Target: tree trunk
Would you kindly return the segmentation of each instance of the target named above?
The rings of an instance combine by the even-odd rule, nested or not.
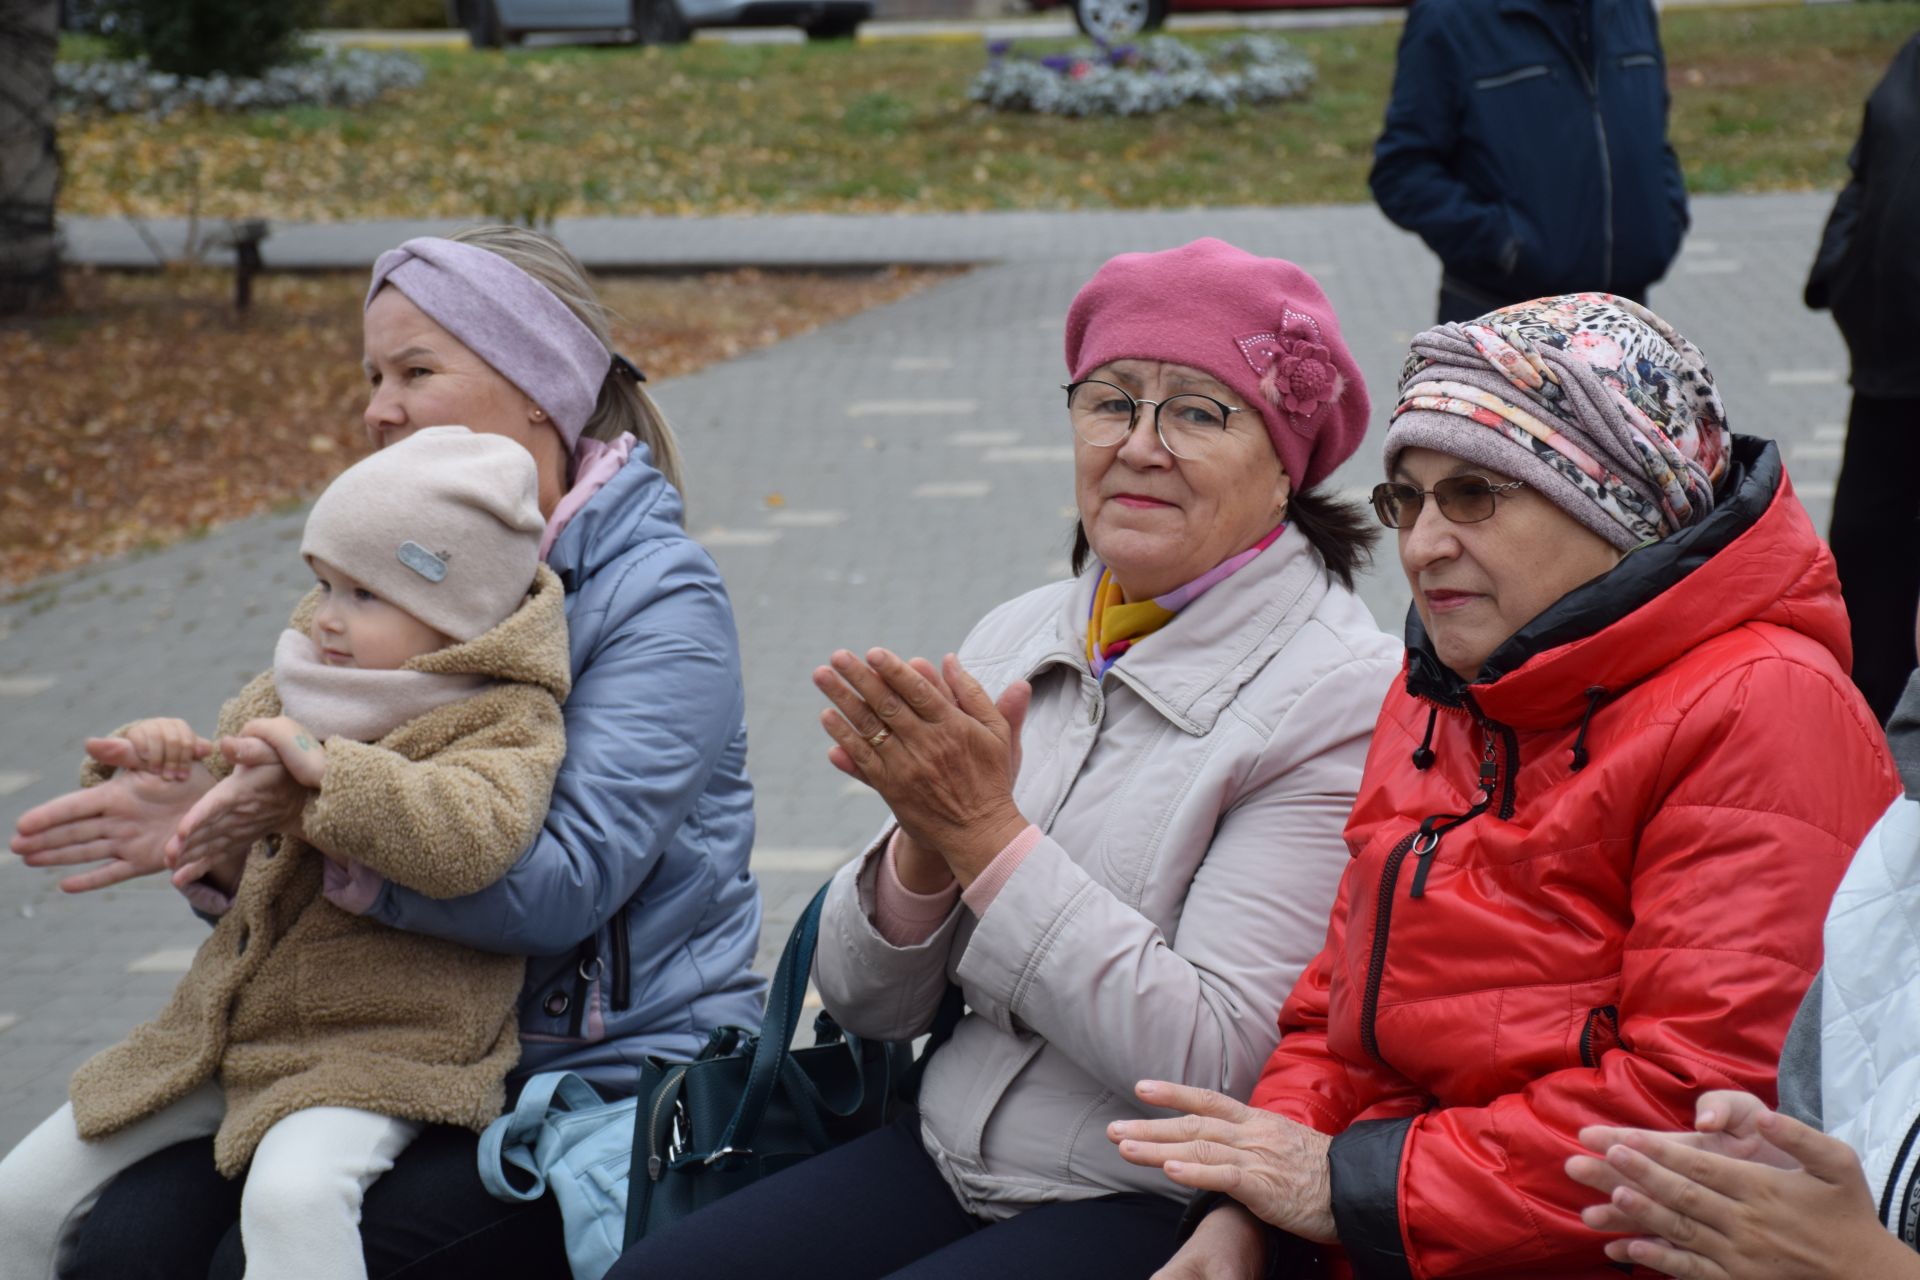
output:
[[[16,313],[59,292],[60,278],[54,214],[59,172],[55,135],[56,116],[54,66],[58,36],[59,0],[0,0],[0,315]]]

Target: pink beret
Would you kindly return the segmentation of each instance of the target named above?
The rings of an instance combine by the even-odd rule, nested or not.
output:
[[[1361,374],[1342,337],[1333,309],[1314,278],[1286,260],[1259,257],[1209,237],[1169,251],[1122,254],[1109,260],[1077,294],[1067,318],[1065,353],[1071,380],[1080,380],[1102,365],[1121,359],[1157,360],[1196,368],[1230,387],[1263,418],[1279,459],[1297,491],[1313,488],[1356,450],[1364,435],[1371,406]]]

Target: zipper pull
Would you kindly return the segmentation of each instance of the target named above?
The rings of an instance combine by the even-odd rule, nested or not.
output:
[[[1424,824],[1410,849],[1416,860],[1416,869],[1410,891],[1410,897],[1415,899],[1422,898],[1434,855],[1440,842],[1440,834],[1430,829],[1431,818]]]
[[[1483,756],[1479,772],[1480,789],[1473,802],[1474,811],[1482,810],[1491,803],[1498,786],[1498,755],[1495,740],[1490,728],[1483,725]]]
[[[648,1156],[647,1163],[647,1169],[649,1180],[655,1182],[659,1181],[663,1171],[663,1160],[658,1154]]]

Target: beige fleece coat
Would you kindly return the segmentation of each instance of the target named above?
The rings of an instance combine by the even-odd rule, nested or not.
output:
[[[504,1106],[504,1078],[519,1056],[515,1014],[525,961],[399,930],[340,909],[322,896],[323,850],[361,862],[394,882],[438,898],[471,894],[504,875],[538,832],[565,747],[560,704],[570,688],[570,663],[561,583],[543,566],[530,596],[508,620],[474,640],[413,659],[409,669],[485,676],[499,683],[415,718],[374,744],[329,740],[325,781],[303,811],[306,840],[271,837],[252,849],[233,907],[217,924],[162,1014],[80,1067],[69,1090],[80,1137],[96,1139],[171,1105],[211,1077],[226,1092],[227,1112],[215,1140],[216,1164],[230,1178],[242,1172],[267,1129],[296,1110],[342,1105],[423,1122],[483,1128]],[[249,720],[281,713],[270,673],[256,678],[221,710],[220,733],[234,733]],[[291,624],[301,630],[314,605],[309,597]]]

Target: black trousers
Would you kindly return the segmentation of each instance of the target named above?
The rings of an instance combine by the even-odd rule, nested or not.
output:
[[[372,1184],[364,1203],[361,1230],[371,1280],[564,1280],[568,1273],[559,1216],[551,1197],[529,1205],[497,1201],[479,1183],[476,1134],[464,1129],[436,1126],[424,1129],[387,1174]],[[245,1268],[238,1224],[241,1181],[222,1178],[214,1168],[211,1138],[177,1144],[133,1166],[111,1183],[83,1225],[77,1252],[62,1280],[241,1280]]]
[[[1915,665],[1915,615],[1920,603],[1920,399],[1877,399],[1856,394],[1853,398],[1829,536],[1851,625],[1854,652],[1853,679],[1882,724],[1891,714]]]
[[[784,1280],[980,1280],[984,1277],[1046,1277],[1050,1280],[1145,1280],[1174,1253],[1184,1200],[1137,1194],[1043,1205],[990,1225],[963,1211],[922,1146],[916,1122],[911,1116],[743,1189],[634,1245],[611,1270],[605,1280],[658,1280],[780,1276]]]

